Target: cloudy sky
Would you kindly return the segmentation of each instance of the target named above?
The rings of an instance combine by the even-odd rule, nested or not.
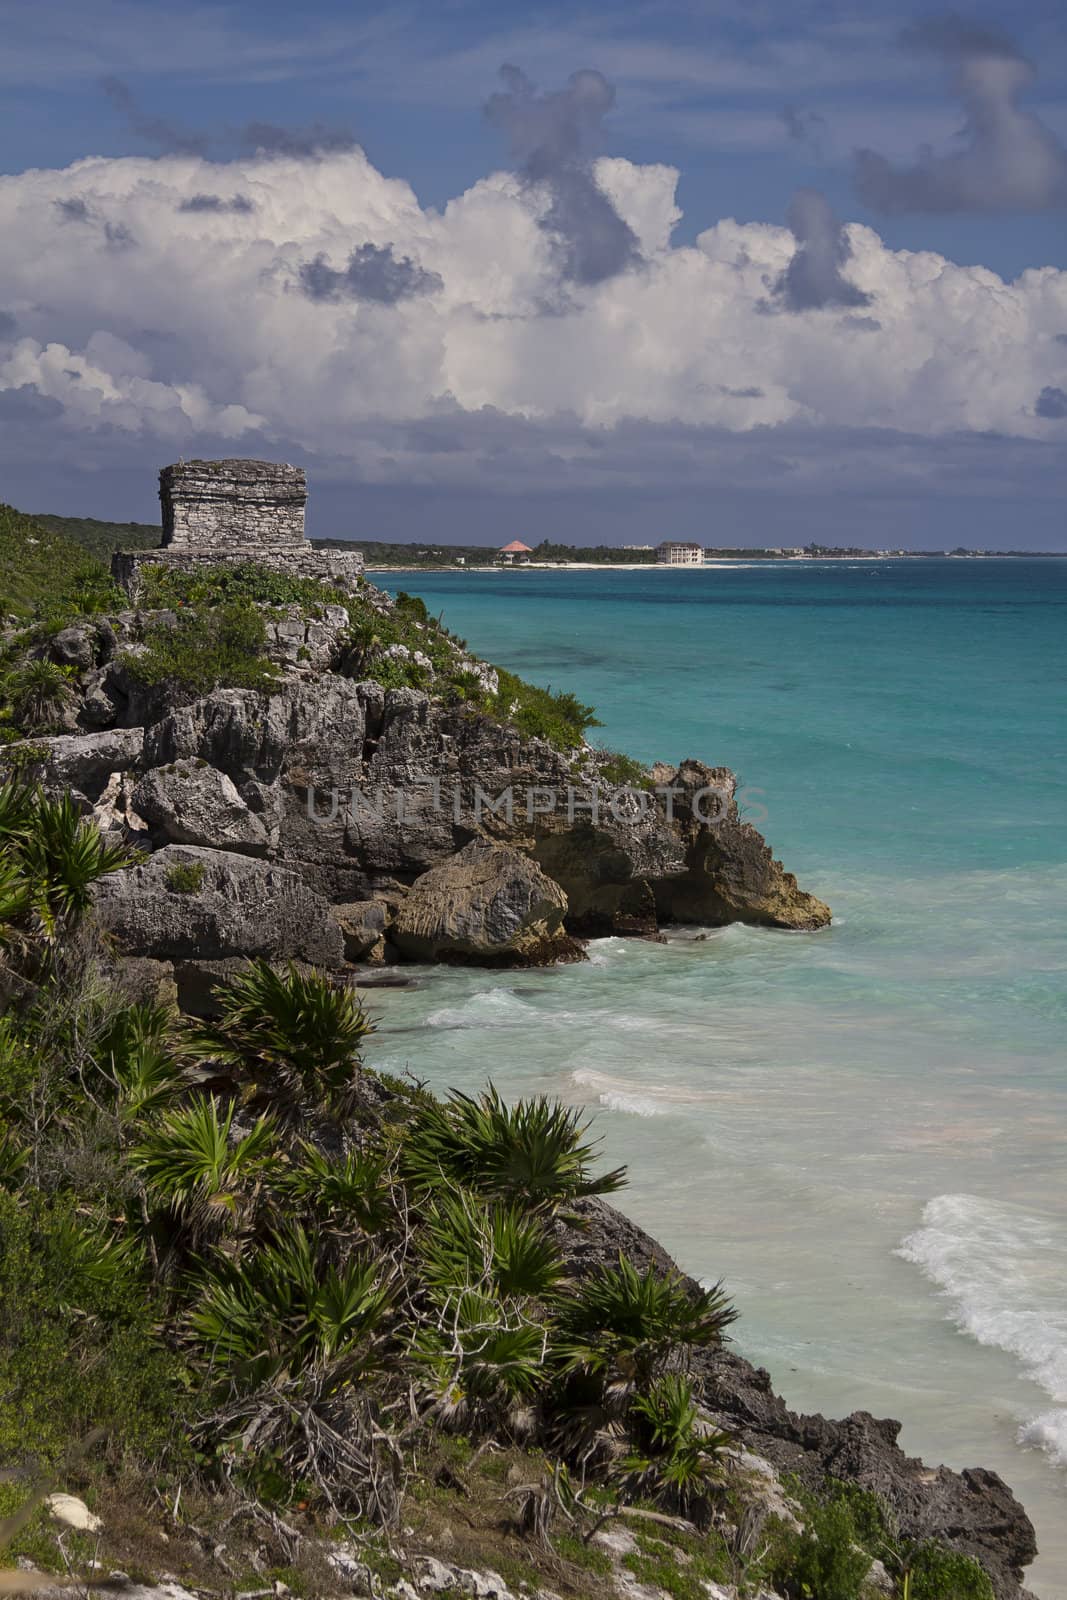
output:
[[[178,456],[235,454],[298,461],[309,467],[313,534],[416,539],[645,542],[675,533],[710,544],[831,542],[1042,549],[1067,547],[1067,38],[1059,0],[1019,0],[944,13],[890,0],[628,0],[498,5],[485,0],[403,0],[382,9],[358,0],[187,0],[0,0],[0,497],[29,509],[155,521],[155,470]]]

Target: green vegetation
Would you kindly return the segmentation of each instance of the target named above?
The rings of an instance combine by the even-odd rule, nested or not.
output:
[[[49,731],[62,725],[65,714],[75,702],[76,697],[71,680],[71,671],[44,659],[27,657],[21,660],[4,680],[4,694],[9,704],[12,721],[21,727],[36,731]]]
[[[859,1600],[869,1592],[869,1575],[875,1559],[882,1563],[901,1600],[994,1600],[989,1577],[977,1561],[934,1540],[912,1541],[902,1536],[892,1513],[880,1497],[853,1484],[829,1478],[821,1495],[810,1494],[794,1482],[789,1484],[804,1524],[799,1532],[777,1524],[758,1563],[758,1578],[792,1600]]]
[[[120,606],[122,597],[112,583],[106,566],[78,545],[41,521],[0,503],[0,615],[15,617],[25,623],[38,622],[57,628],[82,615],[91,615]]]
[[[276,671],[266,657],[266,626],[261,612],[248,601],[234,599],[218,606],[179,614],[176,622],[149,622],[142,631],[143,651],[127,651],[122,661],[129,676],[144,687],[168,686],[202,696],[217,687],[234,687],[268,690],[276,679]]]
[[[139,570],[139,605],[145,609],[215,608],[231,602],[252,606],[284,607],[296,604],[311,614],[320,615],[325,605],[331,603],[346,605],[352,600],[347,593],[317,580],[273,571],[252,561],[189,569],[159,563],[145,564]]]
[[[649,788],[653,782],[647,766],[627,754],[599,749],[595,753],[600,777],[602,781],[619,788]]]
[[[168,867],[165,877],[165,884],[170,891],[180,894],[195,894],[201,889],[205,873],[203,861],[178,861]]]
[[[281,1504],[305,1498],[394,1527],[417,1440],[443,1426],[486,1437],[534,1430],[564,1456],[576,1373],[589,1409],[620,1434],[617,1448],[595,1424],[579,1447],[602,1481],[624,1494],[623,1454],[643,1450],[642,1494],[667,1505],[680,1504],[679,1452],[694,1447],[685,1419],[670,1432],[665,1378],[695,1345],[716,1345],[732,1315],[724,1302],[656,1272],[631,1277],[623,1264],[572,1283],[551,1226],[583,1197],[618,1189],[622,1170],[600,1174],[579,1113],[542,1099],[507,1107],[495,1090],[438,1102],[423,1091],[390,1088],[361,1069],[359,1053],[371,1027],[354,992],[315,973],[253,963],[217,990],[218,1015],[206,1024],[121,998],[84,920],[93,880],[124,863],[69,806],[11,784],[0,788],[4,985],[21,996],[0,1035],[0,1124],[3,1158],[4,1297],[28,1308],[0,1331],[0,1385],[9,1449],[44,1430],[53,1457],[61,1447],[60,1431],[101,1422],[111,1431],[111,1457],[221,1485],[231,1478]],[[43,1365],[34,1343],[41,1320],[50,1326]]]
[[[162,537],[161,526],[132,522],[121,523],[91,518],[67,517],[45,514],[34,514],[33,520],[50,533],[57,535],[82,549],[106,565],[115,551],[151,549],[159,547]]]
[[[599,725],[592,708],[583,704],[570,692],[554,692],[528,683],[510,672],[499,669],[499,691],[491,710],[501,720],[514,725],[523,736],[542,738],[560,750],[569,750],[580,746],[588,729]]]

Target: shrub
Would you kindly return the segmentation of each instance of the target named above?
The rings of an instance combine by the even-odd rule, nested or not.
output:
[[[4,686],[14,720],[21,728],[33,731],[47,731],[61,726],[76,697],[68,673],[58,665],[42,659],[30,659],[25,661],[9,675]]]
[[[905,1582],[906,1600],[993,1600],[993,1586],[983,1567],[971,1557],[933,1542],[922,1544],[910,1557]]]
[[[571,693],[557,693],[528,683],[510,672],[498,668],[498,691],[495,711],[500,720],[514,725],[523,736],[542,738],[560,750],[567,751],[580,747],[588,729],[599,725],[593,708],[582,703]]]
[[[560,1253],[540,1222],[513,1205],[486,1205],[472,1192],[445,1192],[427,1208],[420,1244],[420,1263],[425,1281],[441,1298],[472,1287],[500,1297],[551,1299],[564,1270]]]
[[[636,1448],[630,1449],[617,1470],[630,1494],[654,1496],[689,1515],[694,1502],[705,1497],[722,1474],[721,1454],[731,1441],[727,1433],[702,1429],[689,1381],[677,1373],[668,1373],[653,1383],[647,1393],[635,1396],[630,1409],[629,1421]]]
[[[317,1365],[333,1364],[332,1382],[348,1381],[380,1364],[383,1334],[392,1307],[392,1291],[379,1262],[351,1256],[340,1266],[325,1262],[304,1229],[297,1224],[280,1232],[275,1242],[242,1262],[216,1257],[210,1262],[203,1296],[188,1318],[188,1328],[219,1382],[246,1394],[284,1374],[298,1378]]]
[[[351,604],[351,597],[347,592],[313,578],[304,578],[272,570],[253,561],[235,563],[205,564],[188,571],[162,562],[142,565],[139,570],[140,602],[146,609],[212,608],[232,603],[278,607],[298,605],[309,611],[318,612],[328,603]]]
[[[257,1181],[270,1168],[275,1152],[275,1128],[269,1117],[260,1118],[245,1136],[233,1136],[234,1105],[221,1110],[216,1098],[200,1095],[183,1108],[172,1112],[130,1152],[130,1163],[141,1176],[151,1197],[165,1204],[194,1239],[212,1236],[226,1228],[243,1225],[255,1203]]]
[[[797,1600],[858,1600],[872,1563],[872,1556],[858,1541],[854,1519],[845,1500],[834,1499],[823,1503],[811,1503],[805,1507],[805,1525],[802,1533],[779,1553],[777,1570],[771,1575],[775,1585]]]
[[[180,614],[175,628],[158,623],[145,627],[142,652],[126,652],[122,662],[129,676],[146,688],[166,684],[202,695],[220,686],[268,690],[276,680],[275,668],[264,658],[266,631],[262,614],[246,599],[236,599],[215,608]]]
[[[196,861],[181,861],[170,864],[165,875],[165,886],[174,893],[183,894],[193,894],[199,892],[202,886],[205,874],[204,862]]]
[[[142,1278],[137,1254],[115,1250],[99,1225],[75,1218],[75,1200],[29,1193],[16,1197],[0,1191],[0,1414],[0,1462],[19,1462],[29,1450],[47,1461],[58,1461],[75,1440],[97,1425],[108,1429],[113,1454],[151,1458],[172,1447],[186,1409],[183,1363],[159,1343],[154,1327],[159,1311]]]
[[[27,937],[51,944],[77,924],[92,903],[92,888],[99,878],[125,866],[134,858],[125,847],[109,845],[93,823],[81,815],[68,795],[53,801],[36,788],[11,780],[0,784],[0,918],[12,932],[21,925]]]
[[[647,767],[636,759],[623,753],[599,749],[596,753],[600,778],[606,783],[619,787],[646,788],[651,785],[651,776]]]
[[[605,1268],[583,1280],[575,1297],[567,1303],[561,1315],[561,1354],[565,1371],[583,1372],[609,1380],[627,1376],[638,1388],[647,1388],[675,1354],[692,1347],[714,1347],[721,1344],[725,1330],[738,1316],[718,1284],[711,1289],[691,1290],[680,1277],[663,1273],[652,1265],[643,1273],[620,1253],[617,1265]]]

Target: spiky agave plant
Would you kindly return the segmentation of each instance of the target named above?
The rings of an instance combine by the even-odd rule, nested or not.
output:
[[[326,975],[315,971],[303,972],[291,963],[280,973],[264,960],[253,960],[245,970],[215,992],[220,1013],[216,1020],[193,1030],[193,1041],[207,1056],[245,1076],[286,1115],[311,1105],[343,1113],[349,1103],[358,1075],[360,1046],[374,1028],[353,990],[336,986]]]
[[[231,1137],[235,1109],[232,1103],[222,1109],[214,1097],[199,1095],[186,1106],[167,1115],[130,1153],[131,1164],[141,1177],[150,1196],[172,1212],[189,1245],[247,1225],[255,1209],[259,1181],[274,1169],[276,1136],[274,1120],[262,1116],[244,1136]]]
[[[426,1209],[416,1245],[423,1279],[436,1297],[446,1299],[471,1288],[505,1299],[550,1301],[558,1287],[564,1271],[562,1256],[541,1222],[513,1204],[487,1203],[468,1190],[442,1193]]]
[[[433,1322],[421,1328],[413,1340],[410,1353],[424,1393],[431,1399],[438,1419],[447,1426],[470,1427],[484,1420],[519,1434],[528,1430],[532,1403],[543,1384],[549,1332],[546,1326],[526,1316],[518,1306],[471,1288],[448,1299]]]
[[[26,661],[10,674],[5,687],[16,724],[35,730],[50,730],[60,725],[75,699],[75,693],[69,677],[62,667],[41,658]]]
[[[393,1286],[379,1261],[352,1256],[340,1264],[329,1261],[299,1224],[280,1231],[273,1243],[238,1261],[216,1256],[205,1263],[205,1289],[186,1326],[217,1382],[243,1395],[283,1377],[298,1379],[314,1373],[317,1393],[331,1392],[380,1366],[393,1305]]]
[[[377,1152],[349,1151],[336,1158],[326,1155],[308,1141],[299,1141],[297,1161],[278,1175],[275,1186],[277,1191],[311,1210],[321,1222],[350,1231],[354,1223],[365,1233],[375,1233],[388,1226],[395,1216],[389,1157]]]
[[[34,798],[32,819],[28,828],[12,836],[12,855],[29,885],[31,909],[44,939],[50,943],[69,931],[91,906],[93,886],[99,879],[128,865],[137,857],[127,847],[108,843],[92,821],[81,816],[68,794],[54,800],[38,793]]]
[[[549,1214],[583,1196],[613,1192],[625,1185],[624,1167],[595,1177],[591,1169],[597,1145],[583,1141],[587,1128],[580,1111],[541,1096],[506,1106],[492,1083],[477,1099],[455,1091],[447,1101],[422,1104],[408,1130],[402,1158],[405,1175],[415,1188],[434,1189],[443,1181],[460,1184],[486,1196],[512,1202],[528,1211]]]
[[[626,1418],[632,1446],[616,1465],[614,1473],[627,1497],[651,1497],[690,1515],[696,1501],[704,1501],[723,1474],[723,1454],[732,1442],[729,1435],[701,1421],[690,1381],[678,1373],[667,1373],[654,1382],[647,1393],[635,1395]]]
[[[710,1289],[693,1289],[677,1275],[664,1273],[652,1265],[643,1273],[620,1253],[617,1265],[602,1268],[582,1282],[576,1295],[561,1307],[558,1351],[564,1373],[583,1373],[607,1382],[646,1390],[670,1360],[694,1347],[717,1347],[737,1315],[719,1283]]]
[[[161,1110],[175,1099],[185,1085],[181,1055],[182,1039],[176,1028],[174,1013],[165,1006],[148,1003],[135,1003],[118,1009],[110,1019],[94,1051],[94,1059],[103,1078],[113,1089],[120,1114],[126,1120],[137,1120]]]

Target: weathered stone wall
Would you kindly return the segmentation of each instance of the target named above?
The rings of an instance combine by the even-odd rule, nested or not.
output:
[[[264,550],[286,551],[305,547],[304,514],[307,496],[306,475],[301,467],[260,461],[231,459],[182,462],[161,469],[160,482],[164,547],[195,554],[239,549],[246,557]]]
[[[136,601],[140,585],[140,568],[159,563],[180,567],[255,562],[277,572],[327,582],[353,590],[364,570],[361,551],[314,550],[304,536],[304,511],[307,495],[305,470],[290,465],[250,460],[231,460],[178,462],[160,471],[160,495],[163,517],[162,545],[158,550],[115,553],[112,558],[112,577]]]
[[[140,569],[152,563],[188,569],[198,566],[219,566],[253,560],[259,565],[286,575],[311,578],[347,589],[355,589],[364,571],[364,559],[360,551],[317,550],[306,542],[300,546],[283,550],[273,550],[251,547],[243,549],[192,553],[172,548],[132,552],[117,552],[112,556],[111,569],[113,578],[136,603],[140,582]]]

